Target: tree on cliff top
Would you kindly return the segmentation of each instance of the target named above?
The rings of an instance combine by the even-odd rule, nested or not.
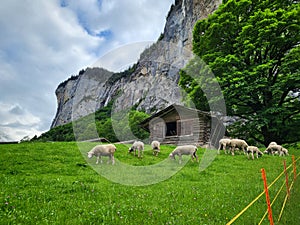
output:
[[[211,15],[206,19],[198,21],[195,26],[193,36],[193,51],[198,56],[208,65],[213,72],[223,92],[228,115],[237,116],[243,120],[230,127],[233,136],[237,134],[267,145],[271,141],[282,143],[293,142],[299,140],[300,134],[300,60],[300,1],[284,0],[268,0],[264,1],[256,0],[227,0]],[[189,98],[197,105],[197,100],[205,98],[201,91],[201,86],[183,71],[180,80],[180,84],[187,93]],[[201,78],[201,68],[198,72]],[[194,66],[189,63],[189,67]]]

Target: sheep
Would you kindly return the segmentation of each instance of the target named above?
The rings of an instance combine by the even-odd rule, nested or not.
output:
[[[270,143],[267,148],[264,152],[264,154],[272,154],[273,156],[274,152],[272,149],[272,146],[276,146],[278,144],[275,142],[270,142]]]
[[[230,143],[229,144],[230,150],[233,156],[234,154],[234,152],[236,148],[240,149],[241,151],[242,149],[245,154],[246,152],[246,148],[247,150],[248,145],[245,140],[239,139],[231,139]]]
[[[115,162],[114,158],[114,154],[116,150],[116,146],[112,144],[107,144],[105,145],[98,145],[92,148],[87,154],[89,159],[93,157],[93,156],[97,157],[96,165],[97,164],[99,163],[99,157],[102,164],[102,156],[108,156],[112,163],[113,166]],[[108,162],[109,164],[109,161]]]
[[[197,151],[197,147],[194,145],[185,145],[183,146],[179,146],[177,147],[170,153],[169,158],[175,160],[175,156],[178,155],[179,159],[179,164],[181,164],[182,160],[182,155],[191,155],[193,162],[195,157],[197,162],[198,162],[198,157],[196,153]]]
[[[263,152],[267,154],[273,154],[271,155],[278,154],[279,156],[288,155],[288,151],[285,147],[284,149],[281,145],[279,145],[275,142],[271,142],[268,146],[266,150]]]
[[[151,146],[153,151],[153,155],[156,156],[158,156],[158,154],[160,151],[160,142],[156,141],[152,141]]]
[[[220,154],[220,150],[223,149],[225,153],[226,154],[227,154],[226,149],[230,143],[231,139],[225,138],[221,139],[220,139],[219,143],[218,154]]]
[[[144,143],[140,141],[135,141],[131,147],[130,147],[128,151],[129,153],[134,152],[134,156],[136,156],[136,151],[138,151],[138,158],[142,157],[141,156],[141,151],[143,156],[144,147]]]
[[[282,146],[275,144],[277,145],[273,144],[271,145],[269,145],[265,151],[266,152],[269,154],[271,153],[272,155],[277,154],[281,155],[282,147]]]
[[[280,151],[281,153],[281,149],[282,147],[275,142],[270,142],[270,143],[264,152],[266,154],[270,154],[274,155],[275,154],[279,154]]]
[[[249,160],[249,155],[251,152],[252,157],[252,160],[254,160],[254,153],[256,153],[256,158],[258,158],[260,154],[261,157],[263,154],[256,146],[248,146],[247,149],[247,156]]]

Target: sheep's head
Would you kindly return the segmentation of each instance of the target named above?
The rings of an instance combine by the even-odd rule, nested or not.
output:
[[[130,147],[128,151],[128,153],[134,152],[132,151],[134,150],[133,147]]]
[[[93,153],[92,152],[88,152],[87,154],[89,159],[93,157]]]
[[[175,158],[175,157],[171,152],[169,155],[169,158],[174,160]]]
[[[266,150],[262,153],[267,154],[269,154],[269,152],[270,151]]]

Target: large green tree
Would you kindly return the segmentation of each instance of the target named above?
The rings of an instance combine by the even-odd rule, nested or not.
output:
[[[240,120],[230,128],[231,135],[242,136],[257,141],[266,145],[271,141],[276,141],[280,143],[294,142],[300,140],[300,104],[299,100],[300,82],[300,1],[284,0],[226,0],[215,12],[206,19],[197,22],[194,29],[193,40],[193,52],[208,65],[214,74],[222,90],[226,104],[228,115],[237,116]],[[197,107],[201,109],[200,105],[204,105],[203,109],[207,109],[208,104],[201,103],[205,97],[202,90],[204,84],[198,83],[204,79],[195,80],[183,70],[181,73],[180,84]],[[199,77],[203,76],[202,66],[197,72]],[[187,67],[193,67],[196,63],[192,61]],[[214,98],[207,101],[214,101]]]

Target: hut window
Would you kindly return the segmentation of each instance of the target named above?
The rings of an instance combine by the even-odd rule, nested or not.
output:
[[[176,121],[174,122],[170,122],[166,123],[166,129],[167,127],[166,136],[176,136],[177,134],[177,123]]]

